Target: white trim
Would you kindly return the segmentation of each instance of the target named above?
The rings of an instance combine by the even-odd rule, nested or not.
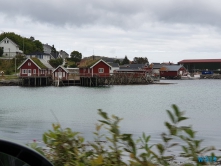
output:
[[[32,60],[30,61],[32,62],[40,69],[41,69],[31,58],[27,58],[17,69],[20,69],[28,60]]]
[[[103,60],[101,59],[92,66],[89,68],[92,68],[100,62],[102,61],[103,62],[110,67],[113,67],[111,66]]]
[[[36,74],[36,69],[33,69],[33,74]]]
[[[51,73],[53,73],[60,67],[65,71],[68,73],[70,72],[64,68],[64,67],[60,65]]]
[[[22,74],[27,74],[27,69],[22,69]]]
[[[0,43],[4,42],[6,39],[10,41],[10,42],[16,46],[19,46],[10,39],[6,37],[1,41],[0,42]]]
[[[98,73],[104,73],[104,68],[98,68]],[[102,72],[99,71],[102,69]]]

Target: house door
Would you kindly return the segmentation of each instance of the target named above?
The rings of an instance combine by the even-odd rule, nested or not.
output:
[[[61,79],[62,77],[62,72],[58,72],[58,78]]]
[[[31,76],[31,69],[28,69],[28,76]]]

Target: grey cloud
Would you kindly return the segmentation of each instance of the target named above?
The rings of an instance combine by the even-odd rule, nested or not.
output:
[[[47,23],[61,27],[65,25],[81,27],[82,26],[88,26],[96,24],[107,26],[113,26],[125,29],[136,28],[142,26],[146,23],[150,22],[154,24],[154,22],[174,23],[197,24],[220,25],[221,8],[219,0],[210,0],[212,1],[204,0],[159,0],[155,1],[149,0],[103,0],[46,0],[22,0],[18,1],[12,0],[1,2],[0,8],[0,12],[12,17],[20,15],[31,18],[33,22]]]

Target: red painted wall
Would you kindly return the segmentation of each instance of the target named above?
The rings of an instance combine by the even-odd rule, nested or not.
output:
[[[44,69],[44,70],[43,74],[40,69],[30,60],[29,59],[21,66],[20,71],[20,76],[28,76],[28,69],[31,69],[31,75],[29,76],[44,76],[52,74],[52,71],[47,69]],[[24,74],[22,74],[22,69],[26,69],[26,73]],[[36,69],[36,73],[34,74],[33,70]],[[28,63],[31,63],[30,67],[29,65],[28,67]]]
[[[102,62],[100,62],[93,67],[93,76],[97,75],[100,76],[109,76],[110,74],[110,67],[108,65],[101,61]],[[83,76],[92,76],[92,69],[88,68],[80,68],[79,71],[80,75]],[[104,72],[103,73],[99,73],[98,70],[99,68],[103,68],[104,70]]]
[[[160,71],[160,76],[163,77],[175,77],[180,75],[180,71],[183,71],[184,74],[186,71],[186,69],[182,67],[177,71]]]
[[[55,73],[62,72],[62,80],[66,80],[66,75],[68,80],[69,73],[68,73],[60,67],[56,69],[53,73],[53,78],[57,78],[55,74]],[[65,75],[63,75],[63,72],[65,72]]]
[[[30,60],[28,60],[21,66],[20,71],[20,76],[28,76],[28,70],[26,71],[27,73],[26,74],[22,74],[22,69],[31,69],[31,75],[34,75],[33,73],[33,70],[36,69],[36,74],[35,75],[39,75],[38,74],[39,72],[39,68]],[[28,63],[31,63],[30,67],[29,65],[28,67]]]

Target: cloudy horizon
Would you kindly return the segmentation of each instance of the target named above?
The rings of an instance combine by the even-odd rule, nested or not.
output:
[[[90,56],[93,54],[102,56],[123,58],[126,54],[131,61],[135,57],[147,57],[150,62],[173,62],[175,63],[184,59],[221,59],[221,48],[219,44],[221,41],[221,24],[220,20],[221,14],[221,1],[217,0],[159,0],[155,1],[147,0],[105,0],[107,1],[99,0],[50,0],[46,1],[42,0],[10,0],[6,1],[0,0],[0,29],[0,33],[5,32],[14,32],[22,36],[27,37],[34,36],[36,40],[40,40],[44,44],[54,45],[59,50],[64,50],[69,54],[75,50],[81,52],[84,57]]]

